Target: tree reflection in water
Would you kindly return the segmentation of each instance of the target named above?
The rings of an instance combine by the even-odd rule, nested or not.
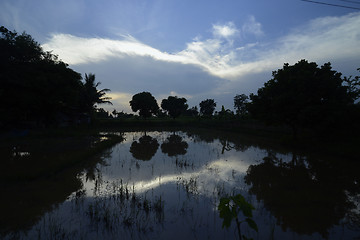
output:
[[[73,193],[80,194],[83,184],[79,176],[82,172],[86,172],[86,180],[101,182],[101,176],[98,169],[100,165],[106,166],[105,159],[109,157],[112,152],[110,148],[100,154],[93,155],[89,158],[71,167],[67,167],[57,173],[51,172],[39,177],[32,177],[33,170],[45,168],[55,162],[59,162],[64,159],[76,159],[82,156],[87,156],[89,150],[97,138],[65,139],[68,141],[60,141],[64,139],[49,139],[47,138],[34,140],[32,144],[27,143],[26,152],[31,152],[24,157],[16,156],[16,161],[4,161],[3,167],[8,171],[4,174],[0,184],[2,191],[2,196],[0,199],[0,239],[7,234],[13,232],[14,236],[13,239],[18,239],[17,235],[20,231],[28,228],[35,224],[45,213],[53,209],[56,205],[65,201]],[[0,148],[0,155],[9,157],[12,160],[13,155],[1,150]],[[12,180],[11,176],[17,176],[24,172],[23,179]]]
[[[316,232],[320,233],[325,238],[327,238],[329,229],[344,222],[342,219],[349,219],[346,221],[358,221],[360,215],[351,211],[356,207],[349,199],[349,193],[355,196],[359,194],[359,188],[354,189],[354,184],[349,184],[358,182],[356,175],[349,174],[345,177],[341,172],[340,168],[331,166],[325,164],[317,161],[306,160],[298,156],[294,155],[289,163],[284,162],[280,159],[276,158],[274,154],[269,153],[269,156],[264,158],[262,163],[258,165],[251,165],[248,170],[245,179],[246,183],[251,186],[249,193],[255,194],[258,200],[263,202],[265,207],[276,217],[277,221],[282,227],[284,231],[290,229],[300,234],[306,234],[310,235]],[[359,222],[353,224],[358,226]]]
[[[256,239],[352,239],[358,236],[360,223],[359,209],[353,207],[360,202],[358,166],[348,161],[331,160],[331,155],[316,156],[311,152],[291,154],[293,150],[271,142],[236,134],[198,130],[190,132],[149,132],[148,136],[140,132],[124,132],[125,139],[136,139],[136,141],[126,141],[98,154],[91,154],[84,163],[48,178],[40,179],[32,184],[10,185],[6,181],[2,183],[2,193],[0,239],[76,239],[116,239],[120,236],[125,239],[233,239],[235,226],[227,231],[222,229],[219,214],[215,208],[222,197],[240,193],[255,207],[254,220],[259,227],[259,233],[248,235]],[[17,148],[18,154],[3,154],[17,160],[12,162],[14,166],[29,163],[34,164],[40,156],[33,149]],[[42,163],[54,162],[64,157],[65,150],[56,144],[52,153]],[[79,144],[68,142],[69,148],[77,152]],[[8,173],[11,165],[7,164],[5,170],[3,175]],[[91,150],[91,145],[81,144]],[[162,151],[157,153],[160,142]],[[22,156],[23,151],[31,153]],[[255,196],[260,201],[256,204]],[[132,171],[135,164],[137,169]]]
[[[130,151],[131,152],[133,157],[139,160],[147,161],[151,159],[156,153],[159,146],[159,144],[157,140],[145,134],[144,136],[140,137],[138,141],[135,141],[131,144]]]
[[[166,139],[166,140],[161,146],[161,148],[162,152],[167,154],[170,157],[180,155],[185,155],[187,152],[188,145],[187,142],[183,141],[182,137],[174,134],[170,136]]]

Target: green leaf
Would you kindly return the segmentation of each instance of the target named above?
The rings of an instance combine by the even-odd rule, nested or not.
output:
[[[232,199],[236,205],[241,206],[245,203],[246,203],[246,201],[244,197],[240,194],[237,195],[232,197]]]
[[[248,218],[247,217],[245,221],[248,223],[249,227],[250,227],[256,231],[257,232],[258,232],[258,228],[256,223],[252,219]]]
[[[223,218],[223,221],[222,228],[227,227],[225,228],[229,228],[230,227],[233,216],[232,212],[230,209],[229,205],[230,199],[228,198],[222,198],[221,197],[220,202],[218,206],[218,209],[220,213],[220,218]]]
[[[248,203],[246,203],[242,205],[241,208],[244,215],[244,216],[248,217],[252,217],[252,210],[254,209],[252,205]]]

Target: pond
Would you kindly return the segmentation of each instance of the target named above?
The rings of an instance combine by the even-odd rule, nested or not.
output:
[[[214,133],[207,131],[152,131],[150,132],[122,132],[117,134],[123,135],[124,140],[91,160],[93,164],[71,172],[71,177],[59,177],[49,180],[38,181],[36,186],[30,186],[3,193],[1,198],[10,199],[2,203],[2,211],[8,214],[1,217],[1,238],[6,239],[238,239],[236,225],[233,221],[229,229],[222,227],[223,219],[219,217],[218,204],[222,197],[240,194],[255,207],[252,218],[258,226],[258,233],[244,223],[240,224],[242,234],[249,238],[258,239],[354,239],[360,237],[360,193],[358,168],[350,162],[325,155],[304,153],[275,146],[236,134]],[[22,158],[32,154],[30,150],[22,153]]]

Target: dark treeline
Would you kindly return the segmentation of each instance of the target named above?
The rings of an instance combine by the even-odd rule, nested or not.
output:
[[[108,98],[104,95],[109,89],[97,90],[99,83],[96,83],[94,74],[86,74],[83,81],[81,74],[69,68],[67,64],[58,59],[58,57],[50,52],[44,51],[39,44],[29,35],[25,33],[20,34],[10,31],[4,27],[0,27],[0,64],[1,68],[0,75],[0,99],[1,103],[0,110],[0,127],[6,127],[10,126],[17,127],[22,125],[38,127],[84,122],[90,121],[96,109],[95,104],[102,103],[109,103]]]
[[[171,96],[162,100],[161,105],[164,112],[160,110],[155,98],[148,92],[144,92],[136,94],[130,104],[134,112],[140,110],[139,115],[145,118],[152,116],[163,117],[167,115],[173,118],[181,116],[197,116],[215,119],[228,119],[232,120],[251,119],[255,119],[270,125],[286,126],[290,128],[295,139],[300,129],[305,130],[316,131],[321,133],[328,132],[338,133],[344,130],[353,132],[360,130],[358,123],[360,120],[360,106],[359,102],[360,94],[360,77],[342,77],[342,74],[333,70],[330,63],[326,63],[320,67],[315,63],[302,60],[293,65],[284,64],[283,68],[273,72],[273,78],[265,83],[264,86],[258,89],[257,94],[250,94],[250,96],[243,94],[239,94],[234,97],[234,107],[236,113],[222,106],[221,111],[215,112],[216,102],[212,99],[206,99],[199,103],[200,111],[198,111],[196,106],[188,110],[187,99]]]
[[[215,111],[216,103],[214,99],[206,99],[200,102],[198,106],[189,107],[185,98],[172,96],[162,100],[160,107],[151,92],[141,92],[134,95],[129,103],[132,110],[140,116],[129,114],[115,110],[110,113],[101,108],[97,108],[97,104],[110,102],[106,94],[110,89],[97,90],[100,83],[95,82],[95,74],[85,74],[84,80],[80,74],[69,68],[67,64],[59,60],[56,55],[42,50],[41,46],[29,35],[25,33],[19,34],[0,27],[0,69],[0,99],[2,103],[0,110],[0,127],[17,126],[23,124],[39,126],[65,125],[84,122],[88,122],[95,117],[100,118],[127,119],[139,118],[174,118],[185,117],[230,120],[238,121],[255,119],[270,125],[286,126],[292,129],[293,136],[296,137],[300,129],[307,129],[321,131],[333,131],[337,129],[359,130],[360,112],[360,77],[342,77],[342,73],[332,70],[331,64],[327,63],[320,67],[316,63],[302,60],[293,65],[284,64],[283,68],[273,72],[273,77],[268,81],[254,94],[246,95],[241,92],[234,97],[234,106],[235,112],[222,106],[220,111]]]

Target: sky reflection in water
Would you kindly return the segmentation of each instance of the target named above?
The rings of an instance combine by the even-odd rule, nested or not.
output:
[[[268,166],[265,159],[274,153],[274,159],[281,160],[279,164],[270,163],[272,171],[294,163],[293,154],[282,154],[249,145],[240,147],[225,138],[206,138],[182,132],[129,132],[124,134],[126,140],[115,146],[103,157],[104,161],[95,168],[79,174],[83,187],[71,195],[66,201],[53,211],[47,213],[26,235],[18,233],[17,237],[49,238],[92,239],[117,239],[121,237],[125,239],[196,239],[232,239],[236,237],[233,224],[229,230],[221,228],[222,221],[217,213],[217,204],[223,195],[240,193],[255,206],[254,219],[260,228],[258,234],[243,224],[242,229],[243,233],[256,239],[272,238],[279,239],[338,239],[344,237],[354,237],[360,235],[358,230],[351,231],[345,226],[327,226],[311,229],[307,232],[301,227],[296,231],[291,224],[284,224],[287,214],[275,212],[274,203],[270,204],[266,194],[256,192],[259,186],[253,184],[260,184],[261,176],[252,175],[248,171],[251,164],[260,168],[252,167],[253,172],[260,171],[262,166]],[[306,170],[310,165],[300,157],[296,164]],[[268,184],[277,184],[277,181],[268,180]],[[247,176],[247,182],[243,179]],[[262,185],[262,189],[268,189]]]

